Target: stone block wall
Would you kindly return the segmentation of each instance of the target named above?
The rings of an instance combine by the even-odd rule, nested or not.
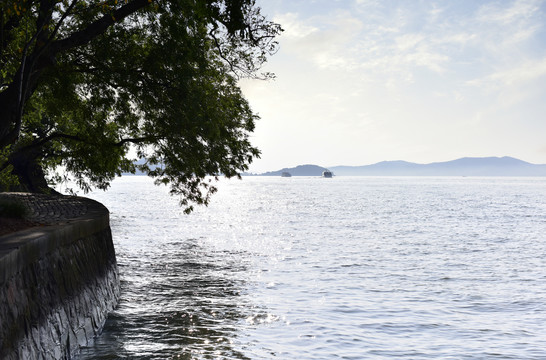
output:
[[[88,345],[99,335],[108,313],[114,309],[119,298],[119,277],[109,223],[108,210],[95,202],[86,215],[57,225],[31,229],[11,235],[0,237],[0,359],[70,359],[78,354],[80,347]]]

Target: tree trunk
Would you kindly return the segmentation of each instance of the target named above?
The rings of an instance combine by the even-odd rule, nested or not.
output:
[[[10,154],[8,162],[13,166],[12,174],[18,177],[20,185],[11,190],[38,193],[57,193],[56,191],[50,188],[47,182],[44,171],[38,161],[41,155],[38,148],[25,151],[17,151]]]
[[[14,143],[20,132],[15,130],[20,122],[19,116],[19,112],[17,108],[17,95],[15,90],[15,86],[11,85],[6,90],[0,93],[0,148],[3,148],[8,145]]]

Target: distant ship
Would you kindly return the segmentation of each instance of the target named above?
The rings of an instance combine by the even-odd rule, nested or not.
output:
[[[281,175],[281,177],[291,177],[292,175],[288,172],[282,172]]]
[[[332,178],[333,174],[331,171],[327,170],[325,171],[323,171],[322,176],[322,177],[327,178]]]

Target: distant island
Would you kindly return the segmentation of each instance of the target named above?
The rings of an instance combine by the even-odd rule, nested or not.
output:
[[[467,157],[445,162],[438,162],[426,164],[421,164],[402,161],[385,161],[369,165],[357,166],[334,166],[327,168],[316,165],[301,165],[291,168],[284,168],[280,170],[257,174],[257,176],[281,176],[282,172],[289,173],[293,176],[321,176],[323,171],[330,170],[336,176],[546,176],[546,164],[533,164],[511,157],[506,156],[504,157]]]
[[[284,168],[280,170],[276,171],[267,172],[259,175],[260,176],[280,176],[284,173],[288,173],[292,176],[321,176],[324,171],[329,170],[327,169],[316,165],[312,165],[306,164],[308,165],[300,165],[296,167],[290,168]]]

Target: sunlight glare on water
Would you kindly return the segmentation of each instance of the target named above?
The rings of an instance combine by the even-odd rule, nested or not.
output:
[[[338,177],[331,179],[296,177],[289,178],[249,177],[239,180],[222,180],[210,206],[197,208],[195,212],[186,216],[166,188],[155,187],[147,177],[134,176],[117,179],[109,192],[91,194],[111,210],[111,223],[122,281],[122,298],[116,311],[110,316],[103,333],[93,346],[83,350],[82,358],[283,359],[485,359],[544,359],[546,350],[546,178],[474,178]]]

